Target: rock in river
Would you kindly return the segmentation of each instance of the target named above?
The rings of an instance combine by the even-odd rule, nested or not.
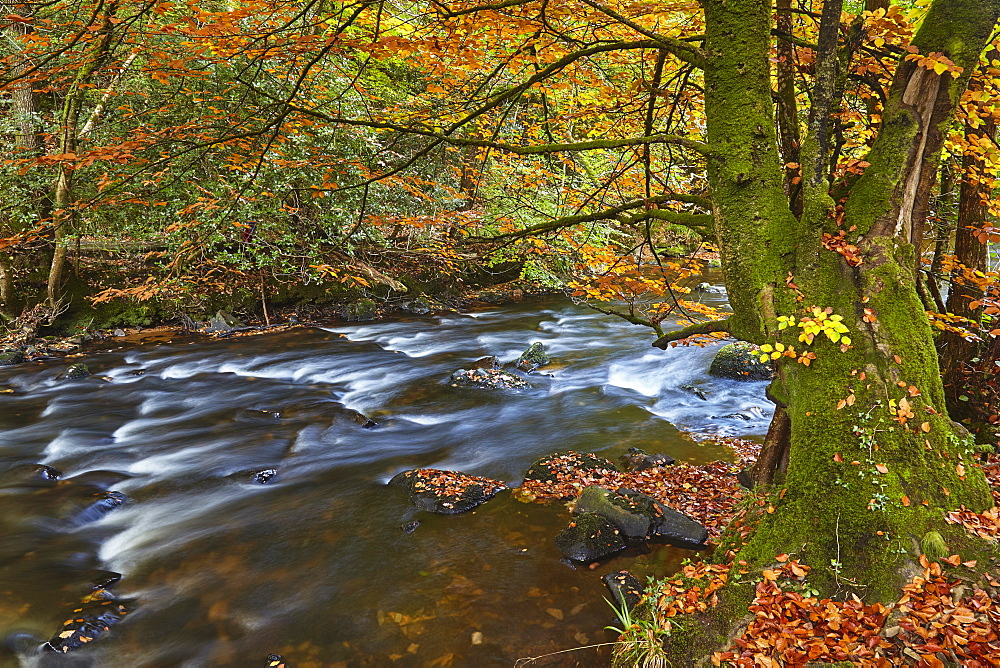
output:
[[[707,529],[694,520],[664,505],[647,495],[623,488],[613,492],[593,485],[582,490],[573,513],[598,515],[610,522],[628,539],[637,541],[659,537],[677,546],[696,548],[703,546],[708,537]]]
[[[775,368],[769,363],[759,361],[759,347],[744,341],[738,341],[721,347],[710,365],[709,374],[716,376],[738,380],[768,380],[772,378]]]
[[[7,350],[5,351],[0,351],[0,366],[6,366],[20,364],[26,361],[26,357],[23,352],[16,350]]]
[[[82,363],[77,363],[68,367],[58,378],[62,380],[73,380],[85,378],[91,375],[91,373],[87,365]]]
[[[615,526],[602,517],[592,513],[586,513],[575,517],[571,524],[554,538],[556,546],[564,556],[572,560],[587,563],[599,560],[617,553],[626,547],[626,543]]]
[[[623,570],[618,572],[605,574],[601,579],[608,588],[612,596],[612,600],[618,610],[624,608],[630,610],[638,604],[643,594],[644,589],[640,581],[627,570]]]
[[[622,456],[621,460],[625,470],[631,472],[636,472],[658,467],[668,466],[674,464],[676,460],[672,457],[661,453],[654,454],[650,454],[636,447],[630,447],[626,455]]]
[[[514,362],[515,367],[523,371],[530,372],[541,366],[548,364],[550,360],[544,349],[543,343],[538,342],[534,342]]]
[[[430,469],[414,469],[401,472],[392,478],[387,484],[404,489],[409,495],[410,500],[418,509],[442,514],[455,514],[465,512],[478,506],[506,487],[504,483],[488,478],[468,475],[458,472]]]
[[[501,370],[479,368],[470,370],[462,369],[455,372],[451,375],[450,381],[453,386],[461,386],[476,387],[488,389],[519,389],[531,387],[528,383],[518,376]]]
[[[108,631],[110,627],[122,619],[128,612],[126,605],[121,601],[115,599],[111,593],[103,589],[99,589],[81,601],[81,606],[72,611],[70,618],[65,621],[61,630],[54,635],[45,645],[56,652],[64,653],[77,649],[95,640]]]
[[[555,454],[544,457],[533,463],[525,475],[525,480],[536,480],[544,482],[555,482],[562,475],[569,475],[583,472],[598,476],[618,471],[617,466],[611,461],[591,453],[578,453],[571,451],[562,454]]]

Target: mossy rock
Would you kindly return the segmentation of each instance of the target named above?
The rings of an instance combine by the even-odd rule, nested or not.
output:
[[[555,544],[562,554],[571,560],[588,563],[608,557],[624,549],[626,544],[618,529],[604,518],[592,513],[585,513],[574,518],[570,525],[556,536]]]
[[[574,513],[599,515],[610,522],[629,540],[640,541],[649,538],[662,538],[677,546],[696,549],[702,547],[708,538],[708,532],[700,523],[664,505],[647,495],[623,488],[613,492],[594,485],[584,488],[577,500]]]
[[[401,472],[392,478],[388,484],[405,490],[414,506],[421,510],[442,514],[457,514],[473,509],[491,498],[507,486],[502,482],[478,476],[472,476],[458,472],[432,469],[415,469]]]
[[[369,298],[363,298],[347,306],[344,310],[343,315],[344,319],[351,322],[366,321],[374,320],[378,314],[378,308],[376,302]]]
[[[562,454],[555,454],[544,457],[533,463],[525,475],[525,479],[548,483],[553,483],[565,477],[576,477],[583,473],[587,473],[594,477],[600,477],[609,473],[619,471],[618,467],[611,461],[591,453],[578,453],[572,451]]]
[[[74,380],[89,377],[91,373],[87,365],[82,363],[76,363],[67,368],[59,377],[61,380]]]
[[[24,363],[27,359],[23,352],[18,350],[9,350],[0,352],[0,366],[9,366]]]
[[[759,360],[760,351],[758,347],[742,340],[726,345],[719,349],[709,368],[709,374],[716,376],[737,380],[770,380],[774,373],[774,367],[768,362],[763,362]]]
[[[549,363],[550,359],[546,353],[543,344],[539,342],[534,342],[516,359],[514,364],[518,369],[529,372]]]

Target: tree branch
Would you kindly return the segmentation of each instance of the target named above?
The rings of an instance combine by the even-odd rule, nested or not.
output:
[[[699,334],[707,334],[717,332],[724,332],[729,333],[729,318],[726,319],[693,324],[676,331],[666,333],[655,340],[651,345],[661,349],[666,349],[669,343],[693,336]]]

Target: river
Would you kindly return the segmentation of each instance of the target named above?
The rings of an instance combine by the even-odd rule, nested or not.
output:
[[[265,666],[268,654],[281,654],[290,666],[512,666],[517,659],[615,640],[603,627],[614,621],[600,576],[626,567],[642,578],[674,571],[690,552],[665,546],[633,550],[591,569],[565,564],[552,539],[569,519],[564,506],[519,503],[506,492],[464,516],[439,516],[415,512],[399,490],[384,485],[397,471],[418,467],[452,469],[518,484],[531,462],[546,454],[571,449],[618,459],[631,445],[693,463],[732,458],[721,445],[699,441],[700,435],[761,436],[772,412],[761,382],[725,381],[706,374],[715,347],[653,350],[651,332],[553,296],[500,307],[218,340],[196,338],[90,353],[71,359],[0,368],[0,437],[0,665],[79,667]],[[111,589],[130,611],[121,622],[86,646],[63,656],[42,648],[107,570],[122,574]],[[529,376],[532,388],[515,392],[451,387],[448,374],[487,354],[511,361],[533,341],[542,341],[554,363]],[[603,665],[608,651],[580,648],[529,665]],[[126,503],[101,515],[92,505],[104,489],[123,493]],[[74,382],[56,378],[73,362],[85,362],[95,375]],[[62,472],[61,481],[42,480],[34,468],[41,463]],[[275,470],[265,485],[253,479],[256,471]],[[415,519],[420,525],[410,534],[400,528]],[[724,295],[706,295],[705,300],[723,303]],[[376,422],[365,426],[354,411]]]

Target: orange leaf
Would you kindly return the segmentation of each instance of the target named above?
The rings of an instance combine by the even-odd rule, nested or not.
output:
[[[920,426],[921,430],[926,433],[930,431],[931,427],[929,423],[930,422],[922,422]]]
[[[833,462],[834,461],[838,463],[842,463],[843,462],[843,458],[841,454],[840,453],[836,453],[833,458]]]
[[[888,469],[884,464],[878,463],[875,467],[877,471],[883,474],[884,474],[888,473]]]
[[[910,505],[910,500],[908,496],[904,495],[901,500],[904,507],[909,507]]]

